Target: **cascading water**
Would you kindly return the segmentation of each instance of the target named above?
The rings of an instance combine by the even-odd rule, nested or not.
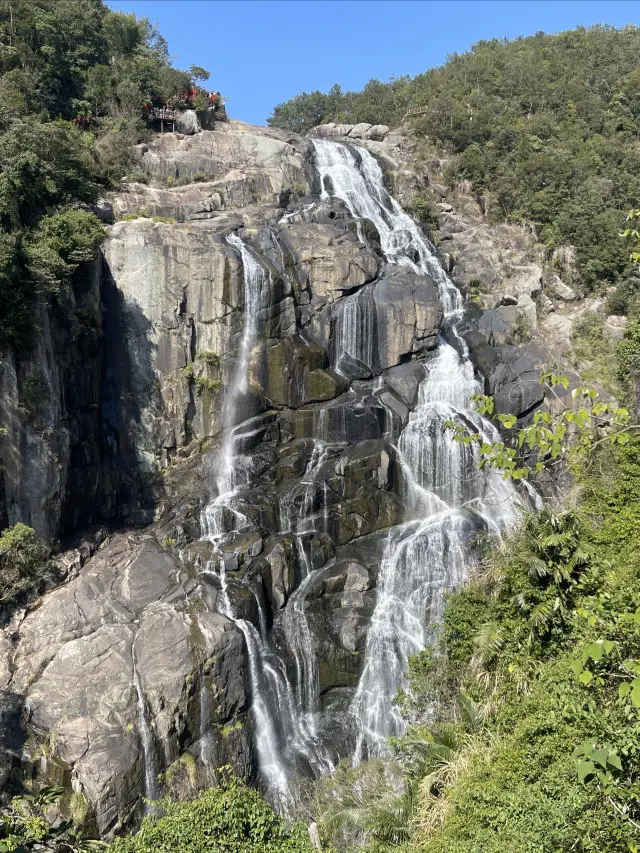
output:
[[[137,667],[135,652],[133,647],[133,676],[132,681],[136,692],[138,721],[144,764],[144,793],[146,801],[145,812],[148,808],[148,803],[157,801],[157,792],[154,739],[148,719],[147,705],[145,700]]]
[[[515,517],[521,498],[496,472],[478,470],[476,449],[452,441],[443,429],[447,420],[467,425],[490,441],[498,436],[494,428],[470,409],[470,396],[479,390],[465,344],[456,330],[463,311],[460,294],[442,270],[421,230],[384,188],[382,170],[366,150],[313,139],[316,166],[322,179],[323,197],[333,194],[345,202],[363,235],[363,217],[376,225],[386,264],[428,277],[437,284],[445,313],[448,340],[442,338],[420,386],[417,404],[400,434],[390,418],[386,439],[396,443],[405,486],[406,522],[391,528],[386,538],[377,579],[376,604],[366,637],[363,670],[348,712],[356,731],[355,759],[385,753],[387,737],[401,733],[403,723],[392,703],[403,682],[409,657],[434,640],[441,618],[445,591],[462,582],[473,559],[472,540],[482,531],[500,534]],[[299,584],[273,619],[291,658],[291,680],[281,655],[273,647],[262,590],[253,588],[259,617],[259,629],[234,612],[224,553],[227,538],[252,527],[241,508],[241,491],[251,485],[251,459],[243,450],[261,418],[239,422],[242,403],[246,398],[252,349],[258,341],[260,308],[265,308],[266,273],[246,245],[235,233],[226,239],[243,260],[245,312],[234,369],[223,404],[223,440],[218,453],[213,498],[202,514],[203,527],[218,556],[206,569],[217,577],[220,589],[217,608],[241,629],[247,648],[259,776],[273,804],[287,811],[296,799],[296,774],[302,770],[316,775],[332,771],[337,756],[324,740],[316,641],[307,614],[308,597],[322,570],[312,566],[307,537],[331,533],[326,469],[337,450],[329,442],[329,417],[346,419],[348,400],[358,398],[352,387],[335,413],[322,406],[313,412],[314,443],[305,472],[295,487],[279,495],[279,535],[291,535]],[[333,364],[340,371],[342,356],[371,367],[376,344],[375,313],[370,294],[364,289],[341,300],[332,345]],[[371,393],[384,390],[382,376],[372,382]],[[204,716],[200,733],[203,750],[208,750]]]
[[[294,658],[296,672],[295,693],[297,705],[298,733],[299,747],[315,772],[324,772],[333,770],[334,765],[329,753],[318,738],[319,697],[318,664],[305,607],[308,592],[318,571],[313,570],[302,540],[303,534],[319,528],[326,532],[328,527],[328,511],[326,493],[326,484],[322,484],[322,497],[319,513],[314,513],[318,489],[318,479],[330,448],[324,441],[317,440],[300,486],[302,495],[294,512],[290,502],[284,502],[285,520],[281,529],[290,531],[293,535],[299,565],[301,569],[301,582],[297,589],[292,593],[282,616],[283,633],[288,647]]]
[[[411,268],[415,272],[427,274],[438,284],[445,314],[460,313],[462,309],[462,300],[459,292],[448,278],[432,252],[427,241],[414,221],[385,189],[383,172],[375,159],[367,150],[358,147],[353,150],[342,144],[314,138],[315,164],[322,181],[322,199],[334,195],[343,200],[356,220],[366,218],[373,222],[379,233],[383,255],[388,263]]]
[[[246,466],[240,457],[239,450],[247,436],[251,434],[251,420],[236,427],[239,404],[248,391],[248,370],[251,350],[257,339],[259,310],[266,274],[237,234],[230,234],[226,241],[239,252],[243,267],[244,304],[243,325],[235,368],[223,406],[223,420],[224,438],[217,457],[218,471],[215,480],[216,497],[205,507],[202,516],[202,524],[208,539],[216,546],[227,534],[247,526],[248,520],[233,506],[239,491],[247,481]],[[277,706],[270,695],[281,684],[282,676],[269,660],[272,656],[264,639],[250,622],[236,616],[229,596],[224,555],[221,556],[217,573],[220,584],[219,611],[237,625],[244,637],[248,655],[252,700],[252,713],[256,732],[259,772],[265,786],[270,792],[274,803],[284,809],[292,802],[292,795],[283,758],[274,711]]]
[[[242,476],[245,468],[239,463],[237,449],[241,439],[235,426],[238,414],[238,403],[248,391],[248,368],[251,349],[257,337],[260,302],[266,279],[265,272],[237,234],[229,234],[226,241],[239,252],[242,260],[244,300],[243,325],[236,364],[230,384],[229,392],[225,395],[223,405],[223,440],[217,459],[217,473],[215,479],[216,498],[205,508],[203,522],[208,538],[214,543],[231,530],[245,525],[246,519],[233,506],[239,487],[246,483],[247,478]]]
[[[478,469],[475,449],[453,441],[443,427],[448,420],[467,424],[491,441],[497,436],[493,427],[470,409],[470,396],[479,390],[465,346],[455,329],[462,312],[461,297],[436,260],[426,239],[413,221],[384,188],[382,171],[370,152],[323,140],[313,140],[324,196],[331,194],[343,200],[354,217],[370,219],[377,227],[386,263],[411,268],[414,272],[429,276],[438,286],[449,328],[462,354],[441,339],[438,353],[420,387],[418,403],[400,437],[398,451],[405,476],[407,512],[414,519],[389,531],[378,576],[376,607],[367,633],[363,671],[349,710],[356,724],[357,739],[354,760],[386,753],[388,737],[402,733],[403,722],[392,702],[403,683],[409,657],[432,641],[441,617],[445,592],[463,581],[470,561],[470,540],[480,530],[499,532],[514,519],[520,496],[497,473]],[[346,334],[343,350],[358,359],[363,343],[351,342]]]

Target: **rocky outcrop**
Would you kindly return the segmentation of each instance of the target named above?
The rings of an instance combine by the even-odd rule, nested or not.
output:
[[[51,594],[12,633],[2,690],[20,696],[31,733],[26,751],[44,776],[71,784],[91,801],[98,827],[106,832],[138,805],[142,795],[154,794],[145,789],[145,772],[152,771],[152,779],[188,748],[203,764],[201,771],[206,774],[208,764],[215,768],[225,756],[250,774],[252,764],[242,637],[236,626],[223,616],[193,608],[202,593],[194,582],[189,582],[180,563],[151,537],[122,535],[105,544],[79,577]],[[146,724],[151,732],[151,743],[147,747],[139,734]],[[201,740],[205,730],[209,735],[208,756],[203,752]],[[223,726],[233,726],[234,737],[230,740],[222,735]]]
[[[354,125],[330,123],[314,127],[310,132],[310,136],[316,136],[320,138],[333,138],[356,141],[368,140],[376,142],[382,142],[389,133],[391,129],[386,125],[379,124],[359,123]]]
[[[310,147],[307,141],[296,135],[274,129],[258,128],[236,121],[216,125],[215,130],[188,136],[166,133],[153,144],[140,152],[140,168],[154,178],[173,184],[207,178],[215,187],[225,206],[245,207],[257,203],[276,204],[280,193],[308,187]]]
[[[319,182],[311,167],[309,142],[293,134],[231,122],[192,134],[166,134],[140,149],[140,165],[149,183],[131,183],[111,200],[116,215],[86,290],[73,287],[74,316],[85,310],[88,327],[64,329],[61,319],[49,314],[31,361],[3,360],[1,414],[11,433],[2,446],[6,519],[31,522],[49,537],[99,519],[148,525],[144,531],[100,533],[100,548],[75,549],[59,557],[68,581],[0,634],[0,719],[21,719],[21,742],[0,742],[0,749],[36,778],[62,781],[88,797],[100,829],[109,831],[139,812],[140,797],[165,790],[158,780],[185,752],[195,758],[198,785],[213,781],[216,767],[230,762],[240,774],[256,779],[256,762],[248,712],[260,689],[272,692],[287,712],[281,681],[300,679],[309,663],[293,645],[296,635],[317,658],[322,737],[341,750],[349,736],[342,721],[362,668],[362,651],[376,598],[379,566],[389,529],[407,520],[407,470],[396,448],[400,431],[409,423],[441,334],[470,355],[497,407],[525,420],[543,401],[538,377],[546,355],[534,345],[515,347],[513,333],[526,320],[535,331],[538,304],[549,284],[538,264],[522,255],[506,277],[498,250],[473,258],[474,240],[452,216],[441,234],[460,282],[471,293],[476,278],[497,295],[468,311],[461,341],[444,316],[437,283],[408,257],[402,266],[381,251],[381,235],[372,221],[355,222],[344,202],[319,198]],[[365,145],[390,162],[402,150],[400,135],[383,126],[362,124],[318,129],[317,134]],[[47,404],[39,421],[37,401],[25,404],[25,382],[38,370],[43,374]],[[405,188],[411,185],[400,158],[396,175]],[[226,483],[219,473],[232,457],[233,469]]]

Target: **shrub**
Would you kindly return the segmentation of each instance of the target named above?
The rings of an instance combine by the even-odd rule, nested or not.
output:
[[[74,208],[67,208],[42,218],[27,244],[28,267],[33,277],[47,289],[54,292],[58,289],[63,279],[75,271],[80,263],[91,261],[95,258],[98,247],[104,238],[105,230],[96,216],[85,210]]]
[[[616,350],[616,375],[626,397],[636,410],[640,412],[640,315],[636,315],[629,323],[625,330],[623,338],[618,344]]]
[[[212,379],[205,377],[198,377],[195,381],[196,390],[199,397],[207,393],[211,394],[215,394],[224,388],[224,383],[218,379]]]
[[[202,351],[196,355],[196,360],[201,361],[209,365],[218,367],[221,363],[221,357],[216,353],[212,351]]]
[[[219,787],[207,790],[192,802],[163,801],[159,807],[159,816],[146,816],[138,833],[114,841],[110,848],[111,853],[162,853],[169,850],[184,853],[210,853],[226,851],[232,853],[311,853],[312,849],[306,827],[300,824],[290,825],[275,814],[260,794],[228,775]]]
[[[48,549],[36,536],[33,529],[22,523],[18,523],[4,530],[0,536],[0,611],[14,604],[25,594],[36,587],[46,568]]]
[[[76,817],[87,817],[86,802],[81,814],[78,813],[79,798],[83,800],[82,795],[73,794],[70,801],[77,806],[71,806],[72,820],[59,820],[60,800],[64,793],[63,787],[44,786],[40,789],[37,795],[26,795],[14,798],[8,808],[0,814],[0,851],[14,851],[20,853],[31,850],[49,853],[75,853],[104,850],[107,845],[103,842],[88,838],[74,825]]]

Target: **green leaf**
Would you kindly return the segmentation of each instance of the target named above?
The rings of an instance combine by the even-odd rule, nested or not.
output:
[[[602,747],[601,749],[597,749],[592,751],[591,755],[591,759],[594,763],[599,765],[603,768],[606,769],[608,759],[610,752],[608,748]]]
[[[607,759],[607,763],[612,766],[621,771],[622,769],[622,765],[621,761],[619,757],[615,752],[611,752]]]
[[[601,641],[597,641],[589,646],[589,655],[597,664],[602,658],[604,653],[603,642]]]
[[[578,679],[582,684],[587,685],[593,680],[593,674],[589,671],[585,669],[578,677]]]
[[[579,782],[583,782],[590,776],[594,774],[595,768],[593,764],[590,760],[582,760],[578,765],[577,773]]]
[[[579,660],[575,660],[571,662],[570,666],[575,675],[578,676],[582,673],[584,669],[584,662]]]
[[[624,682],[619,685],[618,691],[619,699],[623,699],[629,695],[631,691],[631,684],[628,682]]]

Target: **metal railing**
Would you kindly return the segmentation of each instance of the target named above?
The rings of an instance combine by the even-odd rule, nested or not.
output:
[[[166,108],[153,108],[150,112],[150,118],[158,120],[166,120],[175,121],[176,117],[176,111],[172,109]]]
[[[417,107],[406,110],[405,117],[406,118],[414,116],[424,115],[428,113],[429,109],[428,107]]]

